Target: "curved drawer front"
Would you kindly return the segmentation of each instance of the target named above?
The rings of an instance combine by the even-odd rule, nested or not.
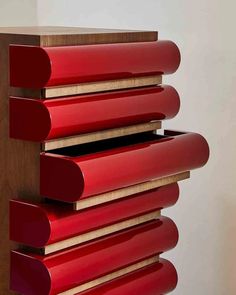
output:
[[[201,135],[193,133],[188,133],[172,132],[172,135],[160,136],[152,134],[128,136],[122,139],[121,138],[64,149],[56,151],[57,154],[42,153],[41,158],[40,179],[41,195],[54,199],[62,200],[68,202],[75,202],[82,198],[84,198],[120,188],[185,171],[203,166],[206,162],[209,156],[209,150],[207,142]]]
[[[176,45],[170,41],[159,41],[155,42],[123,43],[109,44],[89,45],[56,47],[43,47],[10,45],[10,85],[15,87],[38,88],[61,85],[107,80],[119,78],[126,78],[143,75],[154,74],[167,74],[172,73],[177,70],[180,62],[180,53]]]
[[[177,183],[173,183],[144,193],[137,194],[123,200],[112,202],[108,204],[89,209],[84,210],[80,212],[72,211],[70,206],[65,205],[61,206],[54,204],[37,204],[15,200],[11,200],[10,205],[10,239],[20,243],[34,247],[42,247],[74,236],[81,235],[87,232],[92,231],[121,221],[139,216],[171,206],[177,202],[179,194],[179,188]]]
[[[36,295],[55,294],[71,289],[81,284],[99,277],[136,262],[172,248],[175,246],[178,240],[178,232],[174,223],[169,218],[163,217],[160,219],[145,224],[86,244],[47,256],[41,256],[34,254],[28,254],[17,251],[12,251],[11,256],[11,290],[27,295],[32,294]]]
[[[46,100],[39,100],[10,97],[10,136],[14,138],[36,141],[40,141],[84,133],[146,122],[153,120],[160,120],[172,118],[178,113],[180,105],[180,100],[178,94],[174,88],[170,86],[160,86],[141,89],[111,92],[99,94],[87,95],[79,96],[71,98],[65,98]]]
[[[128,295],[135,295],[139,294],[152,295],[159,295],[168,293],[174,290],[177,284],[178,279],[176,270],[173,265],[169,261],[164,259],[160,259],[160,262],[141,269],[116,279],[112,281],[83,292],[78,293],[75,295],[119,295],[123,294]]]

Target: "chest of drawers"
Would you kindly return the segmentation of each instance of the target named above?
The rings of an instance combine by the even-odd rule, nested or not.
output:
[[[108,295],[125,294],[151,295],[171,292],[177,285],[177,274],[173,264],[159,256],[175,247],[178,241],[178,230],[174,222],[160,213],[163,209],[175,204],[179,197],[179,181],[189,178],[190,170],[202,167],[208,160],[209,150],[206,140],[200,134],[171,130],[161,131],[162,122],[177,115],[180,107],[180,98],[173,86],[162,84],[162,76],[176,72],[180,62],[179,48],[171,41],[158,40],[156,31],[132,31],[74,28],[41,27],[35,28],[1,28],[0,33],[0,58],[2,75],[0,87],[1,101],[1,160],[2,166],[1,187],[1,211],[3,231],[0,255],[3,266],[0,270],[0,294],[44,295],[69,294],[87,295],[104,294]]]

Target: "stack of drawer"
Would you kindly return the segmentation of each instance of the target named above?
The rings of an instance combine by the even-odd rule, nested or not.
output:
[[[101,44],[53,46],[34,46],[11,44],[9,48],[10,68],[10,87],[25,89],[24,95],[11,95],[9,102],[9,123],[10,137],[16,140],[32,142],[41,145],[40,160],[40,191],[41,201],[35,202],[12,196],[10,203],[10,239],[18,243],[19,248],[11,252],[11,265],[10,286],[13,291],[27,295],[66,294],[91,295],[142,294],[148,295],[168,293],[174,289],[177,283],[177,275],[174,267],[170,262],[159,257],[160,254],[176,246],[178,239],[177,227],[171,219],[161,215],[160,211],[176,203],[179,196],[178,181],[188,178],[190,170],[203,166],[207,161],[209,154],[208,146],[204,138],[199,134],[165,130],[163,134],[157,130],[161,128],[161,121],[175,116],[179,112],[180,100],[177,92],[173,87],[162,84],[162,75],[170,74],[176,71],[180,62],[180,54],[176,45],[170,41],[140,40],[143,42],[120,42]],[[29,89],[40,90],[40,96],[27,95]]]

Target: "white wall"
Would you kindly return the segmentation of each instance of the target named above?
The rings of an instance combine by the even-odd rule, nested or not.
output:
[[[37,0],[0,0],[0,26],[30,26],[37,25]]]
[[[45,25],[79,26],[134,29],[157,29],[161,39],[171,39],[179,45],[182,53],[182,64],[177,73],[164,79],[165,82],[174,85],[181,95],[182,107],[178,117],[164,124],[164,127],[200,132],[207,138],[211,149],[211,159],[205,168],[193,171],[191,180],[181,183],[181,196],[177,205],[163,213],[174,219],[179,228],[180,234],[180,242],[176,248],[163,256],[173,261],[179,272],[179,283],[177,289],[172,293],[178,295],[234,295],[236,291],[236,238],[235,234],[236,226],[236,201],[234,187],[236,179],[236,142],[234,135],[236,128],[236,119],[235,115],[236,103],[236,89],[235,85],[236,75],[235,1],[203,0],[194,1],[182,0],[148,0],[144,1],[132,0],[101,0],[97,1],[85,0],[37,0],[38,24]],[[9,25],[18,25],[23,21],[31,24],[35,19],[34,14],[30,15],[24,12],[25,8],[19,12],[18,19],[12,19]],[[28,9],[30,1],[6,1],[7,10],[3,11],[1,4],[0,19],[0,25],[2,21],[2,15],[7,20],[6,12],[10,13],[9,5],[14,5],[15,15],[18,10],[19,3],[24,3]]]

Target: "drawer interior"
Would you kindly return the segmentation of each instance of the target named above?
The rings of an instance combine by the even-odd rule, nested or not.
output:
[[[155,134],[152,132],[146,132],[142,133],[119,137],[88,143],[73,146],[62,148],[51,150],[50,153],[56,154],[64,156],[75,157],[89,154],[93,153],[100,152],[115,148],[130,146],[135,144],[148,142],[150,141],[162,139],[168,137],[168,136],[163,135]]]

